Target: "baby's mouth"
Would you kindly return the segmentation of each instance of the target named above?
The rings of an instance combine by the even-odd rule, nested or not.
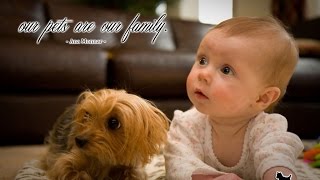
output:
[[[203,94],[201,90],[196,89],[195,93],[196,97],[197,97],[201,99],[208,99],[208,97],[204,94]]]

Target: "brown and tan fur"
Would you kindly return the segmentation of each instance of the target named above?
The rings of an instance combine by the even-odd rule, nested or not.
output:
[[[50,133],[47,142],[49,145],[49,150],[42,162],[42,168],[47,171],[47,176],[53,180],[93,180],[116,179],[147,179],[143,166],[148,163],[152,155],[159,153],[161,146],[166,142],[169,119],[163,113],[149,102],[135,95],[127,93],[122,90],[103,89],[95,92],[86,91],[80,95],[76,104],[65,111],[58,119]]]

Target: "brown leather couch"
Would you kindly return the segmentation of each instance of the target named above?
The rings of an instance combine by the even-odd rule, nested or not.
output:
[[[1,28],[0,37],[1,44],[0,63],[0,110],[3,118],[0,133],[0,145],[33,144],[43,143],[43,139],[56,119],[66,107],[74,103],[79,93],[87,89],[93,90],[106,87],[110,88],[125,89],[129,92],[138,94],[153,101],[171,118],[174,109],[186,109],[190,107],[185,90],[185,79],[193,63],[196,49],[203,35],[210,26],[197,23],[166,18],[166,31],[162,31],[154,44],[150,43],[154,33],[131,34],[125,43],[120,43],[120,39],[124,31],[136,14],[107,9],[89,7],[80,5],[32,0],[4,1],[0,8],[2,21],[7,23]],[[22,21],[39,21],[42,29],[50,18],[54,21],[66,17],[75,21],[66,33],[55,33],[47,34],[37,46],[36,40],[42,30],[35,33],[18,33],[17,28]],[[120,33],[99,33],[99,27],[106,21],[120,21],[125,25]],[[72,29],[74,24],[80,21],[94,21],[97,28],[91,33],[73,33]],[[107,43],[99,45],[72,45],[64,42],[70,38],[77,39],[82,38],[107,40]],[[140,16],[139,21],[152,21],[158,17],[148,17]]]
[[[195,22],[166,18],[166,31],[162,31],[154,45],[150,43],[154,34],[147,33],[137,34],[131,34],[126,42],[122,44],[120,41],[123,31],[116,33],[99,33],[99,27],[106,21],[121,21],[126,28],[136,14],[120,11],[69,4],[56,3],[52,1],[47,2],[35,0],[14,0],[1,2],[0,11],[1,18],[0,37],[0,111],[1,116],[0,135],[0,145],[4,148],[14,145],[21,145],[42,144],[44,138],[56,119],[64,110],[68,106],[74,103],[80,92],[87,89],[93,90],[106,87],[110,88],[125,89],[129,92],[137,94],[147,99],[151,100],[171,118],[175,109],[187,110],[191,105],[186,94],[185,81],[193,63],[197,47],[201,39],[210,26]],[[289,122],[289,130],[298,134],[302,139],[316,139],[320,134],[318,118],[320,110],[320,57],[301,57],[292,80],[287,90],[287,94],[276,111],[286,116]],[[91,33],[80,33],[76,34],[72,32],[73,25],[66,33],[51,33],[46,35],[39,45],[35,44],[41,30],[36,33],[18,33],[17,28],[22,21],[39,21],[42,28],[50,20],[62,19],[64,16],[75,21],[95,21],[97,28]],[[100,45],[71,45],[64,42],[71,38],[105,39],[107,43]],[[140,16],[139,21],[151,21],[158,17],[146,17]]]

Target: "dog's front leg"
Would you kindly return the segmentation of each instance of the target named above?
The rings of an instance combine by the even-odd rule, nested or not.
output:
[[[144,169],[145,168],[130,168],[132,169],[127,169],[125,173],[126,178],[124,179],[127,180],[147,180],[147,175]]]
[[[85,160],[84,159],[78,158],[73,158],[72,155],[68,154],[69,155],[63,155],[59,158],[57,160],[54,164],[49,170],[48,168],[47,174],[50,180],[93,180],[93,178],[85,171],[81,170]],[[81,161],[77,160],[81,159]]]
[[[144,169],[139,167],[134,167],[136,168],[124,166],[117,166],[119,167],[114,167],[110,169],[108,176],[103,180],[147,180],[147,175]]]

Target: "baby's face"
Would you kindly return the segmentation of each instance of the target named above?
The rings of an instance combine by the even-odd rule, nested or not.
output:
[[[190,100],[199,111],[208,115],[213,118],[225,118],[229,119],[240,118],[248,118],[257,113],[257,108],[255,103],[258,99],[261,92],[264,90],[265,86],[261,80],[262,78],[261,67],[263,67],[264,61],[267,59],[262,52],[267,46],[254,40],[236,36],[230,37],[220,30],[211,30],[203,39],[198,49],[196,59],[191,71],[187,79],[187,90]]]

